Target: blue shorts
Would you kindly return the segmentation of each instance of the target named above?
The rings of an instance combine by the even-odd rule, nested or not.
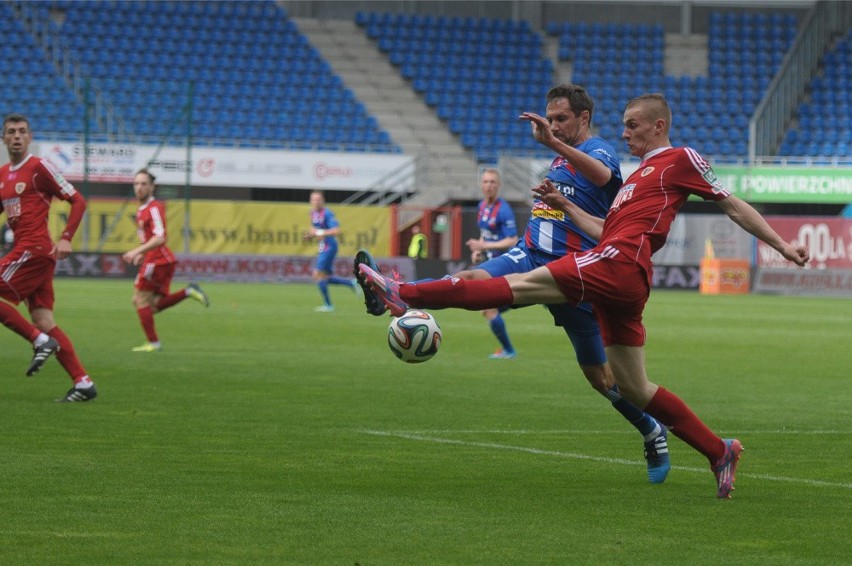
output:
[[[601,331],[591,306],[586,302],[574,307],[568,304],[546,305],[554,319],[555,325],[563,327],[574,347],[578,363],[585,365],[601,365],[607,361],[601,337]],[[513,273],[526,273],[544,265],[558,258],[526,249],[522,240],[519,245],[499,256],[484,262],[475,268],[484,270],[494,277],[504,276]]]
[[[333,273],[333,264],[338,251],[335,247],[321,252],[318,254],[315,266],[316,270],[329,274]]]

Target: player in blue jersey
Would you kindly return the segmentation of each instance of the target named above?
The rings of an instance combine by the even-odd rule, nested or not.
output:
[[[315,239],[319,242],[317,259],[313,272],[313,278],[316,282],[323,300],[323,305],[315,308],[315,312],[334,312],[334,307],[330,298],[328,288],[329,284],[344,285],[354,290],[356,286],[356,282],[352,279],[333,276],[333,265],[338,249],[337,237],[340,233],[339,223],[331,210],[326,207],[324,194],[320,191],[314,191],[310,193],[311,216],[311,229],[304,233],[304,239],[310,241]]]
[[[533,188],[534,202],[526,231],[518,244],[507,252],[472,269],[455,274],[458,279],[488,279],[514,273],[528,272],[573,252],[593,248],[596,242],[575,225],[559,204],[565,198],[588,213],[600,218],[604,218],[622,182],[619,160],[613,148],[602,139],[592,136],[590,128],[594,106],[593,101],[584,88],[564,83],[553,88],[546,95],[546,119],[560,149],[546,176],[550,183]],[[666,427],[621,397],[605,354],[600,328],[589,304],[581,304],[575,308],[567,304],[547,305],[557,326],[562,326],[572,343],[578,363],[591,386],[610,400],[614,408],[639,431],[643,438],[648,477],[650,483],[663,483],[670,468]],[[530,121],[534,138],[545,145],[543,136],[531,113],[523,113],[520,118]],[[362,284],[368,304],[379,300],[369,286]],[[368,253],[360,252],[362,259],[369,259]],[[368,313],[376,315],[377,308]]]
[[[496,169],[488,168],[483,171],[480,180],[480,187],[484,198],[478,203],[477,224],[480,231],[480,238],[467,240],[466,244],[471,251],[471,259],[474,264],[489,260],[506,251],[518,242],[518,234],[514,212],[508,202],[499,196],[501,184],[500,174]],[[516,353],[508,334],[504,320],[499,309],[489,309],[482,311],[483,316],[487,319],[491,330],[502,347],[488,357],[492,359],[513,359]]]

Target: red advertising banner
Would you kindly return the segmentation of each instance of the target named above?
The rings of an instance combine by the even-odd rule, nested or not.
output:
[[[797,241],[809,247],[811,260],[806,269],[822,270],[827,269],[852,269],[852,220],[843,218],[809,217],[767,217],[769,224],[787,241]],[[758,241],[757,252],[757,268],[799,268],[784,259],[779,253],[763,242]]]

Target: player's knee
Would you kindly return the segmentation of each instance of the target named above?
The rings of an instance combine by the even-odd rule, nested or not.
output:
[[[585,377],[591,386],[597,391],[603,395],[607,395],[608,391],[612,388],[614,381],[611,373],[605,364],[604,365],[588,366],[581,366]]]
[[[489,309],[481,311],[484,318],[490,322],[499,316],[499,310],[497,309]]]
[[[32,310],[31,315],[33,324],[42,332],[48,332],[56,326],[52,311],[42,308]]]

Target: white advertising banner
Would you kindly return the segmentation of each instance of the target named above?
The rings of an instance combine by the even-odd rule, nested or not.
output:
[[[715,257],[747,259],[752,257],[754,238],[723,214],[681,214],[675,218],[665,244],[652,258],[655,265],[698,265],[705,254],[707,241],[712,244]]]
[[[278,188],[309,188],[358,191],[367,189],[395,171],[411,163],[411,156],[365,153],[311,152],[259,149],[192,147],[190,184],[197,186]],[[182,184],[186,182],[187,154],[185,147],[162,147],[128,144],[90,144],[88,148],[88,179],[93,182],[131,183],[135,171],[147,166],[156,176],[159,184]],[[72,183],[84,179],[85,147],[83,143],[46,141],[33,148],[34,153],[52,162]],[[412,189],[413,175],[409,175],[407,183],[396,184],[393,188],[401,191]]]

